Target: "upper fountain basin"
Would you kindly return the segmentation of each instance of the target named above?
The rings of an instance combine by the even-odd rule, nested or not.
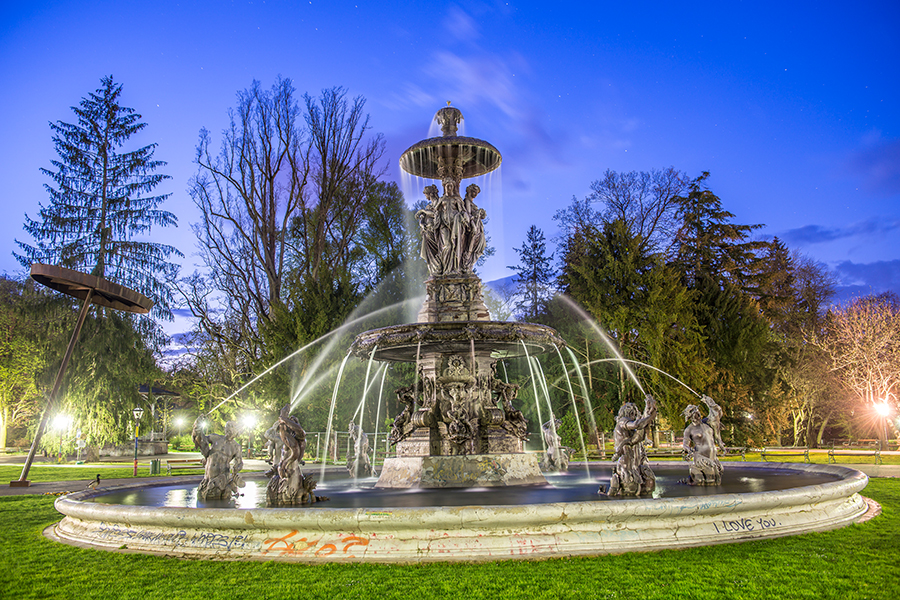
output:
[[[447,322],[415,323],[386,327],[365,332],[357,336],[350,351],[359,358],[367,359],[374,356],[375,360],[394,362],[415,362],[417,357],[432,353],[450,353],[465,354],[474,351],[483,356],[488,350],[493,358],[505,358],[526,355],[537,355],[552,351],[554,346],[562,349],[566,344],[555,330],[547,326],[530,323],[485,321],[453,321]]]
[[[503,160],[497,149],[488,142],[475,138],[459,136],[443,136],[422,140],[409,148],[401,155],[399,163],[402,170],[416,176],[431,179],[441,179],[438,173],[439,157],[450,163],[461,158],[462,179],[477,177],[488,173],[498,168]]]

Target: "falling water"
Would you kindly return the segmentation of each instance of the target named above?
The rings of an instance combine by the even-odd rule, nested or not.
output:
[[[553,411],[549,389],[541,364],[536,357],[530,357],[529,360],[533,362],[539,374],[539,380],[547,405],[549,413],[549,417],[548,421],[550,425],[551,431],[555,440],[557,436],[557,430],[555,420],[555,415]]]
[[[538,417],[538,431],[541,432],[541,424],[543,423],[543,419],[541,413],[540,405],[537,386],[536,375],[532,366],[526,344],[522,340],[521,342],[525,353],[526,361],[530,371],[534,397],[535,401],[535,405]],[[543,439],[543,435],[539,435],[543,449],[546,453],[546,445]]]
[[[582,372],[581,367],[575,354],[570,348],[566,347],[566,349],[575,368],[575,371],[578,377],[580,386],[582,390],[582,394],[587,410],[590,422],[591,431],[597,433],[597,428],[596,421],[593,413],[593,409],[587,385]],[[601,440],[597,439],[598,449],[599,452],[603,453],[603,449],[599,447],[600,441]]]
[[[386,366],[386,363],[380,363],[374,377],[370,378],[372,364],[375,362],[374,357],[375,353],[377,350],[377,345],[375,345],[370,353],[368,361],[364,380],[363,391],[358,405],[350,420],[353,421],[359,416],[359,424],[362,428],[362,416],[364,404],[373,380],[377,378],[382,368]],[[338,386],[339,382],[336,382],[336,389]]]
[[[319,481],[324,483],[325,471],[327,465],[328,447],[331,440],[331,436],[333,419],[339,385],[338,385],[342,377],[345,365],[351,354],[348,352],[341,363],[338,372],[337,381],[334,387],[327,423],[325,449],[325,459],[323,460],[320,472]]]
[[[317,388],[320,383],[331,375],[338,366],[338,362],[329,367],[323,372],[318,375],[304,390],[297,389],[291,399],[291,411],[295,407],[313,391]]]
[[[320,352],[313,362],[307,369],[297,388],[301,390],[305,388],[309,380],[331,353],[332,350],[339,340],[335,338],[328,343]],[[399,306],[407,305],[416,300],[416,298],[411,300],[406,300],[386,306],[348,321],[347,321],[334,331],[345,330],[350,326],[365,320],[395,309]],[[351,315],[358,313],[365,305],[365,300],[363,304],[352,312]],[[333,331],[325,335],[333,335]]]
[[[378,428],[379,427],[381,410],[383,402],[383,396],[384,384],[388,369],[384,368],[382,372],[382,376],[379,391],[377,406],[373,440],[372,447],[372,455],[371,464],[374,470],[378,446],[377,442]]]
[[[223,400],[209,411],[210,414],[239,394],[267,374],[287,361],[326,339],[332,337],[353,325],[409,302],[412,300],[405,300],[379,309],[348,321],[331,331],[323,335],[283,358],[263,371]],[[311,365],[298,388],[302,389],[306,383],[324,359],[334,344],[330,343],[319,355],[316,361]]]
[[[596,359],[585,364],[588,365],[604,362],[622,362],[634,364],[652,369],[670,378],[681,385],[693,394],[699,398],[703,396],[695,391],[681,380],[665,371],[654,366],[643,362],[629,359],[609,358],[604,359]]]
[[[569,307],[573,309],[584,318],[601,338],[613,354],[618,360],[621,366],[637,386],[642,395],[647,395],[640,383],[633,371],[629,368],[626,360],[621,354],[616,346],[599,326],[594,319],[569,297],[564,295],[557,296],[564,301]]]
[[[588,462],[588,455],[584,439],[582,427],[580,418],[576,404],[576,398],[566,366],[561,352],[558,346],[554,343],[554,348],[558,356],[565,375],[572,409],[575,417],[582,454],[585,460],[585,465],[586,477],[590,479],[590,472]]]

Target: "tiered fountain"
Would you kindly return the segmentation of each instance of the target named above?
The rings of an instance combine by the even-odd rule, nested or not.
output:
[[[536,455],[523,453],[528,426],[521,412],[512,405],[518,388],[497,378],[496,361],[512,356],[542,354],[565,344],[553,329],[541,325],[492,321],[483,300],[481,280],[472,270],[485,249],[484,212],[474,201],[480,190],[472,183],[461,197],[461,180],[487,174],[501,165],[500,153],[486,141],[455,135],[463,114],[448,105],[435,115],[444,136],[423,140],[402,154],[400,168],[413,175],[442,181],[443,196],[433,184],[424,189],[430,204],[416,214],[422,231],[422,250],[430,275],[426,283],[426,299],[419,313],[419,322],[365,332],[357,337],[351,350],[359,358],[417,363],[417,379],[413,386],[398,390],[398,396],[407,406],[395,421],[390,437],[397,447],[397,457],[387,459],[376,487],[455,487],[496,486],[545,483]]]
[[[502,357],[546,352],[563,343],[554,330],[539,325],[492,322],[482,299],[481,282],[471,269],[484,249],[483,212],[474,203],[479,188],[471,185],[460,195],[461,180],[489,172],[501,164],[500,152],[484,141],[454,135],[462,114],[448,106],[437,113],[445,135],[420,142],[402,154],[401,166],[413,175],[442,180],[443,196],[431,185],[424,190],[431,204],[417,214],[423,230],[422,252],[431,275],[426,284],[427,297],[416,323],[370,331],[357,336],[352,350],[360,358],[417,363],[416,381],[396,392],[406,408],[396,419],[391,433],[398,455],[387,460],[375,489],[357,481],[322,485],[330,501],[289,508],[266,506],[265,485],[249,481],[242,495],[214,508],[197,500],[197,482],[174,484],[170,482],[82,492],[57,499],[56,507],[66,518],[47,530],[50,537],[78,545],[199,558],[287,560],[312,563],[342,561],[401,562],[447,560],[478,560],[599,554],[712,544],[830,529],[854,522],[867,512],[867,502],[859,494],[868,481],[863,473],[837,465],[773,464],[746,463],[728,467],[720,480],[704,486],[678,484],[687,474],[685,462],[656,467],[652,497],[622,499],[596,493],[614,478],[609,465],[594,465],[586,482],[583,475],[549,476],[554,485],[547,484],[534,456],[522,452],[527,423],[513,404],[518,388],[497,378],[495,364]]]

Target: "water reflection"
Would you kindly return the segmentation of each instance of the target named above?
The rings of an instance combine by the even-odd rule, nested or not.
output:
[[[331,508],[389,508],[447,506],[519,505],[558,502],[603,501],[618,501],[622,498],[608,498],[597,494],[598,488],[607,486],[611,472],[608,464],[591,466],[589,480],[580,468],[574,472],[548,476],[549,485],[434,490],[430,489],[386,489],[374,488],[375,479],[361,480],[330,480],[317,488],[318,494],[330,497],[329,501],[297,509],[313,510]],[[658,481],[653,498],[691,497],[727,493],[751,493],[815,485],[838,480],[835,476],[782,469],[768,469],[748,467],[726,467],[721,486],[688,486],[681,482],[687,475],[683,466],[653,466]],[[266,507],[265,488],[267,479],[249,479],[238,497],[227,500],[198,500],[196,484],[163,485],[108,493],[95,497],[93,502],[142,506],[200,508],[231,508],[248,509]]]

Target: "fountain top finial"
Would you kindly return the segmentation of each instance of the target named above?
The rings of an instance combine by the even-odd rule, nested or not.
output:
[[[447,101],[447,106],[437,111],[434,119],[440,126],[444,137],[451,137],[457,135],[458,125],[464,118],[460,110],[450,105],[450,101]]]
[[[459,179],[477,177],[493,171],[500,166],[502,158],[499,152],[489,143],[479,139],[457,135],[458,125],[464,118],[460,110],[449,104],[438,110],[433,119],[441,126],[444,135],[422,140],[406,150],[400,157],[400,166],[402,170],[415,176],[443,181],[449,170],[460,175]]]

